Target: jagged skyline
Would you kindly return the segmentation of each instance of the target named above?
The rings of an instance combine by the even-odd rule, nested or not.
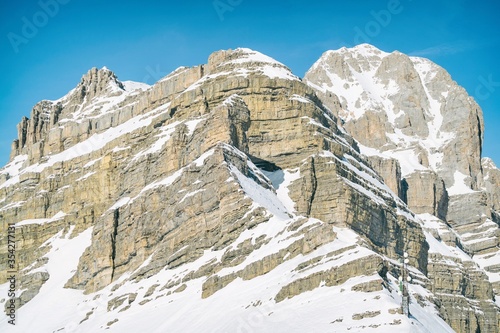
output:
[[[75,88],[59,101],[38,103],[29,121],[23,120],[13,162],[0,171],[0,208],[4,233],[7,226],[23,238],[14,254],[19,266],[18,278],[0,274],[0,293],[9,296],[0,300],[0,307],[9,306],[9,316],[0,321],[2,331],[17,318],[21,331],[135,332],[142,329],[149,332],[326,331],[363,331],[368,327],[381,332],[498,332],[498,296],[500,283],[498,237],[500,170],[486,160],[479,160],[482,117],[474,103],[443,69],[427,61],[395,52],[388,55],[367,44],[324,54],[302,82],[277,60],[247,48],[213,52],[204,65],[181,68],[152,86],[120,80],[107,68],[89,70]],[[418,135],[422,144],[416,163],[408,164],[407,154],[399,155]],[[364,136],[381,124],[394,144]],[[398,288],[402,256],[407,264],[410,282]],[[363,107],[353,123],[343,105],[359,105]],[[410,297],[410,318],[400,309],[403,302],[397,290]],[[327,92],[340,87],[362,92],[350,95],[351,90]],[[2,257],[0,267],[6,267],[7,257]],[[384,127],[386,116],[393,128]]]
[[[0,99],[0,120],[4,126],[0,138],[0,165],[7,162],[11,142],[16,136],[15,126],[23,116],[28,116],[34,104],[43,99],[57,99],[66,94],[91,67],[109,66],[122,80],[142,81],[151,84],[179,66],[190,66],[203,63],[207,55],[216,50],[243,46],[258,50],[288,65],[300,78],[312,64],[326,50],[368,42],[387,52],[397,49],[407,54],[427,57],[444,67],[478,102],[484,111],[486,127],[483,155],[491,157],[500,165],[500,156],[496,147],[496,132],[500,121],[496,111],[500,98],[500,71],[495,65],[500,46],[496,34],[499,25],[495,17],[499,5],[495,1],[478,7],[474,3],[446,1],[427,3],[408,1],[352,4],[348,3],[335,4],[294,1],[286,5],[260,1],[191,1],[185,4],[151,3],[147,7],[140,3],[97,2],[83,3],[68,1],[43,0],[24,4],[1,4],[2,33],[3,75],[0,83],[3,93]]]

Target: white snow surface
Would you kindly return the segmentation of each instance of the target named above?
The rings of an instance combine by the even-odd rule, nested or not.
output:
[[[200,117],[196,119],[190,120],[185,122],[186,127],[187,125],[188,131],[188,136],[191,136],[194,132],[196,128],[198,125],[199,124],[207,119],[207,118],[205,115],[204,117]]]
[[[145,83],[132,81],[122,81],[122,85],[123,84],[126,91],[133,91],[138,90],[142,92],[143,91],[145,91],[151,88],[151,86]]]
[[[334,228],[338,239],[304,256],[297,256],[284,262],[267,274],[245,281],[238,278],[208,298],[201,299],[203,278],[188,281],[183,292],[166,293],[175,289],[159,291],[160,287],[149,298],[144,295],[152,284],[162,285],[173,279],[178,279],[214,259],[219,260],[224,251],[205,251],[204,255],[195,261],[173,269],[164,269],[155,275],[137,282],[126,281],[134,272],[126,273],[113,283],[99,292],[84,295],[82,291],[62,288],[75,269],[79,257],[90,243],[91,228],[72,239],[60,232],[46,243],[53,246],[47,256],[50,262],[44,267],[51,276],[37,296],[20,310],[16,327],[9,326],[4,318],[0,323],[1,332],[118,332],[123,333],[143,331],[152,332],[274,332],[278,333],[299,332],[365,332],[367,326],[372,326],[370,331],[383,333],[410,332],[454,332],[437,314],[432,305],[422,308],[412,296],[411,310],[413,317],[409,319],[399,314],[391,314],[386,310],[400,307],[400,297],[394,292],[397,288],[395,279],[391,278],[392,293],[386,289],[369,293],[350,291],[354,285],[380,279],[378,275],[354,277],[337,286],[327,287],[323,285],[277,304],[273,299],[283,285],[322,270],[334,268],[351,261],[373,254],[370,250],[356,245],[357,235],[349,229]],[[269,222],[261,224],[254,230],[246,230],[247,236],[256,238],[263,233],[273,236],[275,240],[263,246],[262,250],[248,258],[248,263],[259,259],[264,255],[277,252],[291,242],[283,242],[291,233],[278,234],[294,219],[280,222],[273,217]],[[138,293],[137,298],[126,311],[120,312],[127,306],[127,302],[113,310],[107,311],[108,301],[114,298],[129,293]],[[297,272],[295,268],[301,263],[319,256],[323,258],[315,265]],[[373,317],[357,321],[351,317],[368,311],[381,313]],[[218,272],[220,276],[236,271],[239,267],[234,267]],[[409,285],[412,292],[422,292],[417,285]],[[325,257],[331,251],[339,251],[340,255]],[[0,292],[6,292],[8,285],[0,285]],[[138,304],[144,300],[151,300],[143,305]],[[233,248],[245,236],[233,243]],[[82,321],[89,312],[89,320]],[[320,223],[312,218],[311,223]],[[108,322],[117,321],[108,327]],[[396,321],[402,322],[393,326]]]
[[[0,169],[0,174],[4,175],[8,175],[10,176],[19,174],[24,162],[28,160],[28,155],[19,155],[15,157],[14,157],[12,161],[10,161],[7,165]]]
[[[312,101],[305,97],[301,96],[297,94],[293,94],[291,98],[290,96],[290,100],[293,100],[298,101],[304,103],[312,103]]]
[[[33,219],[23,220],[21,221],[16,223],[15,226],[18,227],[33,224],[37,224],[39,225],[53,222],[58,221],[64,218],[67,214],[65,214],[65,213],[61,211],[57,213],[52,217],[50,218]]]
[[[256,203],[261,206],[265,208],[274,215],[284,219],[288,218],[287,209],[275,194],[269,189],[265,189],[254,181],[250,179],[243,175],[239,169],[233,166],[230,167],[231,172],[235,175],[246,194]]]
[[[452,186],[447,189],[449,195],[457,195],[461,194],[474,193],[475,191],[465,184],[465,180],[469,177],[464,174],[457,170],[456,170],[454,174],[454,182]]]
[[[132,159],[132,162],[139,159],[150,154],[154,154],[160,151],[165,144],[165,143],[169,141],[176,128],[181,122],[177,121],[174,122],[160,128],[160,133],[156,135],[157,140],[148,148],[137,153]]]
[[[277,197],[282,203],[286,210],[291,213],[295,212],[295,204],[289,195],[288,185],[289,186],[296,180],[300,178],[300,168],[289,170],[279,170],[272,172],[264,172],[267,177],[273,182],[273,186],[276,190]]]
[[[52,332],[62,327],[64,332],[80,332],[75,321],[75,314],[79,314],[79,306],[86,300],[91,300],[80,290],[68,289],[63,287],[75,272],[81,254],[91,243],[92,228],[88,229],[75,237],[70,239],[72,228],[65,234],[61,231],[43,244],[51,246],[50,251],[44,256],[48,258],[48,263],[40,268],[46,271],[49,275],[49,279],[42,286],[38,294],[29,302],[17,311],[16,326],[7,323],[8,317],[2,316],[0,320],[0,332]],[[0,289],[0,295],[7,295],[8,284],[1,284]]]
[[[235,63],[239,64],[243,63],[252,62],[265,63],[273,65],[285,66],[285,65],[272,58],[257,51],[247,48],[238,48],[234,51],[236,52],[240,52],[244,55],[243,56],[231,61],[231,63]]]

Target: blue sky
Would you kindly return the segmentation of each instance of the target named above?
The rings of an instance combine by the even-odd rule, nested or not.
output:
[[[205,63],[210,53],[220,49],[247,47],[260,51],[286,64],[300,78],[324,51],[368,42],[385,51],[398,50],[405,53],[429,58],[449,71],[453,78],[476,98],[483,110],[486,124],[483,156],[490,156],[500,166],[500,150],[497,145],[500,125],[500,67],[498,63],[500,51],[500,1],[435,0],[431,1],[392,0],[376,1],[285,1],[237,0],[171,1],[26,0],[17,2],[3,0],[0,5],[1,65],[0,88],[0,165],[7,163],[11,143],[17,136],[16,125],[23,116],[29,116],[32,106],[42,99],[56,99],[64,95],[78,83],[82,75],[92,67],[108,66],[122,80],[142,81],[151,84],[181,65],[190,66]]]

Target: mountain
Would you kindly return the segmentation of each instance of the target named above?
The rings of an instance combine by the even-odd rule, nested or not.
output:
[[[466,252],[475,258],[487,272],[498,296],[500,292],[500,254],[498,250],[498,232],[499,214],[498,179],[491,175],[498,170],[490,159],[481,157],[484,128],[482,111],[475,101],[450,76],[444,69],[426,59],[407,56],[398,52],[385,53],[370,45],[363,44],[353,48],[326,52],[306,74],[304,80],[317,91],[322,100],[342,121],[344,126],[359,144],[360,151],[370,159],[386,181],[399,196],[405,200],[412,211],[418,214],[430,214],[449,224],[458,234],[457,244]],[[401,182],[395,168],[377,167],[381,160],[399,162],[404,185],[397,187]],[[483,253],[490,259],[485,262]]]
[[[108,68],[91,69],[71,92],[57,101],[41,101],[18,126],[18,139],[13,142],[10,162],[0,170],[1,248],[8,249],[9,232],[16,237],[15,298],[8,296],[12,280],[7,256],[0,257],[0,301],[8,314],[12,298],[16,306],[16,327],[9,324],[10,317],[1,318],[0,329],[9,332],[138,332],[323,332],[327,331],[424,332],[498,332],[500,328],[498,251],[499,171],[490,159],[480,159],[483,128],[481,111],[475,102],[438,66],[425,59],[410,58],[398,52],[388,54],[366,44],[354,48],[326,52],[301,80],[280,62],[258,52],[242,48],[212,53],[207,64],[189,68],[181,67],[152,85],[122,81]],[[399,279],[403,274],[408,282],[411,317],[402,313]],[[404,271],[400,260],[406,257],[408,265]]]

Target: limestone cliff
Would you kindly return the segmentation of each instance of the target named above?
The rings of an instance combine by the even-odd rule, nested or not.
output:
[[[497,191],[500,183],[496,176],[499,171],[490,159],[481,159],[484,126],[481,109],[465,90],[456,83],[444,69],[426,59],[407,56],[398,52],[386,53],[366,43],[353,48],[325,52],[305,75],[305,81],[316,90],[321,100],[344,122],[344,126],[360,144],[361,152],[374,161],[374,168],[381,169],[380,160],[396,159],[401,166],[402,176],[395,174],[391,166],[382,167],[381,173],[386,183],[400,184],[400,196],[412,211],[420,215],[427,225],[435,225],[436,221],[458,235],[452,241],[475,260],[484,270],[498,297],[500,277],[498,267],[500,262],[498,212],[499,199]],[[456,328],[459,332],[469,330],[461,325]],[[391,187],[396,192],[397,184]]]
[[[468,223],[448,219],[458,212],[448,194],[454,169],[460,171],[476,196],[467,196],[474,206],[484,201],[484,212],[498,211],[497,169],[486,160],[476,165],[478,142],[467,143],[458,137],[476,129],[467,128],[440,139],[455,140],[453,146],[471,150],[466,162],[423,145],[421,155],[428,165],[410,174],[394,152],[399,146],[382,135],[372,142],[382,152],[367,154],[369,142],[358,136],[364,133],[360,124],[385,124],[384,109],[359,102],[356,110],[366,110],[375,120],[348,121],[349,108],[342,96],[318,88],[308,73],[307,84],[276,60],[248,48],[214,52],[206,64],[190,68],[181,67],[152,86],[118,79],[109,69],[91,69],[74,89],[57,101],[41,101],[19,125],[9,164],[0,170],[0,248],[7,250],[6,226],[16,225],[19,325],[25,331],[53,332],[137,331],[208,332],[265,331],[360,331],[369,328],[383,332],[420,331],[498,332],[500,318],[491,281],[492,268],[476,260],[476,254],[487,255],[469,244],[454,228]],[[398,53],[387,61],[381,60],[376,72],[387,85],[401,84],[402,95],[391,98],[391,104],[412,106],[383,127],[386,131],[402,131],[409,137],[430,135],[426,109],[430,104],[426,89],[414,76],[418,74],[406,56]],[[403,253],[408,253],[412,318],[405,317],[400,310],[401,296],[397,293]],[[343,62],[336,56],[334,66],[345,79],[353,66],[361,73],[376,70],[368,59]],[[6,307],[6,278],[7,257],[1,257],[0,300]],[[458,87],[448,112],[468,112]],[[444,167],[433,169],[433,154],[441,154]],[[329,78],[329,72],[317,70],[318,77]],[[378,126],[366,131],[380,135]],[[483,128],[479,110],[477,126]],[[423,95],[413,96],[414,88]],[[442,123],[449,121],[444,113]]]

